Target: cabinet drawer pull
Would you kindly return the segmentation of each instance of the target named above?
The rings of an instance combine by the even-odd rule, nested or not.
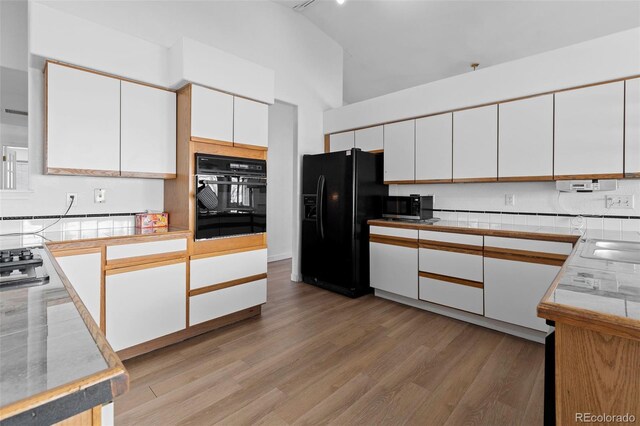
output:
[[[189,291],[189,296],[194,296],[222,289],[252,282],[267,278],[267,273],[263,273],[229,281],[208,286],[199,288]]]
[[[403,237],[387,236],[384,235],[370,234],[369,242],[384,244],[393,245],[411,248],[418,248],[418,242],[416,239],[412,239]]]
[[[428,278],[436,280],[449,282],[451,283],[463,285],[471,287],[483,289],[485,285],[481,282],[469,280],[437,274],[426,272],[420,271],[419,274],[420,277]]]

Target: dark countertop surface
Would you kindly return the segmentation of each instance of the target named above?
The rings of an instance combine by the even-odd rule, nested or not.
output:
[[[48,283],[38,286],[7,288],[0,290],[0,420],[3,425],[20,424],[50,424],[64,419],[95,406],[111,401],[128,388],[128,375],[124,367],[87,311],[71,285],[61,272],[47,248],[43,247],[34,249],[42,256],[45,269],[50,277]],[[32,246],[35,240],[19,245],[14,238],[9,247]]]

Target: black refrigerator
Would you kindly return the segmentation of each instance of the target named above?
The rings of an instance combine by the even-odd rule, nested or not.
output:
[[[383,197],[388,194],[388,187],[383,184],[383,154],[375,154],[355,149],[348,151],[303,156],[302,189],[303,214],[301,236],[302,243],[301,262],[301,271],[304,282],[322,287],[352,297],[357,297],[370,292],[369,279],[369,252],[368,248],[369,230],[367,220],[381,217]]]

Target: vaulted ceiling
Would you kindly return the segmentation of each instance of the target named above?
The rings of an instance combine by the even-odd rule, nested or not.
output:
[[[344,102],[351,103],[470,71],[470,64],[476,62],[485,67],[555,49],[632,28],[640,26],[640,1],[580,1],[537,1],[515,0],[506,1],[364,0],[346,0],[342,6],[334,0],[315,0],[298,11],[344,47]],[[286,8],[310,2],[309,0],[276,0]]]

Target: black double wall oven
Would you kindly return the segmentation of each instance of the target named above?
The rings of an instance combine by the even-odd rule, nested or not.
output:
[[[200,240],[230,236],[260,233],[266,232],[267,177],[266,161],[204,154],[196,154],[196,179],[195,239]]]

